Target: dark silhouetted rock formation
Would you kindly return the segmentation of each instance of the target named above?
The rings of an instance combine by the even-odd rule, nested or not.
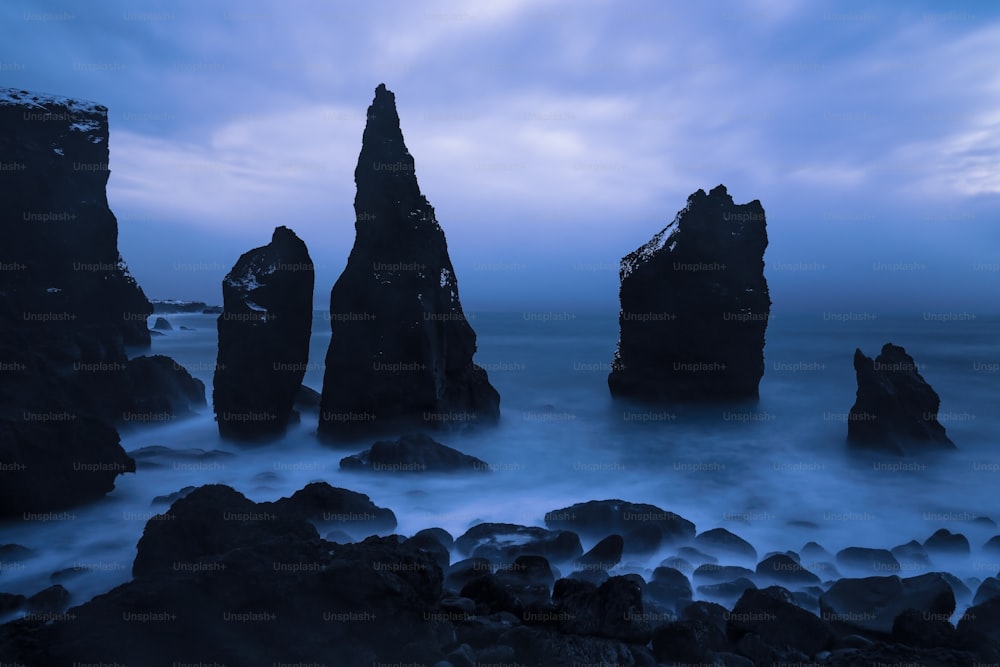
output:
[[[947,436],[937,417],[940,400],[938,395],[920,374],[914,361],[902,347],[886,343],[875,361],[864,355],[859,348],[855,351],[854,362],[858,386],[856,400],[848,415],[848,443],[863,448],[881,450],[899,455],[905,454],[914,449],[927,448],[954,448],[954,444]]]
[[[99,497],[112,489],[116,475],[134,470],[134,463],[121,448],[115,423],[160,421],[204,403],[204,386],[176,364],[127,358],[126,346],[149,347],[147,320],[153,308],[127,270],[117,248],[117,222],[108,205],[105,188],[109,175],[107,108],[94,104],[0,87],[0,235],[0,441],[0,516],[58,509]],[[153,414],[167,404],[171,414]]]
[[[346,268],[331,292],[332,337],[327,356],[319,428],[320,437],[330,439],[376,433],[397,434],[408,427],[443,428],[495,423],[499,417],[499,395],[489,383],[486,371],[472,362],[477,339],[462,310],[455,273],[448,254],[445,236],[428,201],[420,192],[414,172],[414,161],[403,141],[393,93],[380,84],[370,107],[356,172],[356,239]]]
[[[436,472],[489,471],[489,465],[484,461],[437,442],[425,434],[404,435],[396,441],[379,441],[374,443],[371,448],[360,453],[341,459],[340,468],[347,470],[393,472]]]
[[[288,227],[276,227],[270,244],[244,253],[223,281],[224,310],[217,320],[219,342],[218,357],[214,380],[213,402],[220,433],[223,437],[241,440],[259,440],[282,436],[292,415],[294,403],[307,367],[312,320],[312,304],[314,284],[314,268],[305,244]]]
[[[653,401],[673,401],[756,398],[764,370],[763,353],[765,332],[771,303],[764,273],[763,255],[768,242],[764,210],[758,200],[737,206],[722,184],[706,194],[702,189],[694,193],[672,223],[641,247],[622,259],[620,273],[620,338],[608,382],[613,396]]]

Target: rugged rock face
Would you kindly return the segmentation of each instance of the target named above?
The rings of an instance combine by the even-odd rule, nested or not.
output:
[[[186,399],[178,387],[197,383],[204,404],[204,387],[177,365],[127,359],[126,346],[149,347],[151,337],[145,325],[153,308],[127,270],[117,248],[117,222],[108,205],[105,188],[109,176],[107,108],[94,104],[0,87],[0,319],[0,516],[58,509],[103,495],[113,488],[116,475],[134,470],[134,463],[123,451],[113,424],[153,418],[148,406],[175,405],[178,413],[197,405],[197,395]],[[170,382],[136,386],[151,376]]]
[[[608,382],[613,396],[653,401],[672,401],[756,398],[764,367],[763,357],[764,337],[771,303],[763,269],[763,256],[767,243],[765,213],[759,201],[737,205],[721,184],[706,194],[702,189],[694,193],[672,223],[637,250],[622,259],[620,273],[620,338]]]
[[[853,445],[903,455],[913,449],[928,448],[954,448],[954,443],[946,436],[944,428],[937,419],[940,398],[920,374],[916,364],[903,348],[886,342],[877,358],[873,360],[856,348],[854,362],[858,386],[856,400],[848,416],[848,442]]]
[[[495,423],[499,417],[499,395],[489,382],[486,371],[472,362],[477,337],[465,317],[459,298],[457,279],[448,254],[445,236],[430,204],[420,192],[414,170],[414,161],[403,141],[393,93],[380,84],[370,107],[356,172],[356,239],[345,270],[331,291],[332,337],[327,356],[319,428],[320,437],[328,439],[378,433],[393,434],[401,430],[458,427]]]
[[[243,254],[223,281],[224,310],[218,319],[219,350],[214,380],[213,402],[220,433],[223,437],[242,440],[261,440],[280,436],[284,433],[293,411],[293,405],[307,367],[312,320],[312,304],[314,284],[314,268],[305,244],[287,227],[282,226],[275,229],[270,243]]]

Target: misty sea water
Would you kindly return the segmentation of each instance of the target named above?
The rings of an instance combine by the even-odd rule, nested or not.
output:
[[[211,409],[212,374],[216,355],[215,315],[167,314],[175,330],[154,338],[150,354],[168,354],[206,384],[208,406],[198,417],[121,429],[123,446],[131,453],[146,447],[227,452],[211,457],[171,456],[169,452],[139,462],[138,473],[119,476],[115,491],[100,501],[55,515],[50,521],[8,521],[0,526],[6,543],[19,543],[37,552],[28,560],[0,563],[0,591],[30,595],[56,582],[66,586],[75,605],[130,579],[135,547],[146,522],[169,506],[152,500],[187,486],[224,482],[256,501],[278,499],[317,479],[363,493],[396,513],[400,535],[437,525],[457,536],[481,520],[544,526],[544,513],[588,500],[616,498],[655,505],[694,521],[699,532],[721,526],[752,542],[761,558],[770,551],[800,550],[807,541],[816,541],[832,553],[849,546],[890,548],[915,539],[921,542],[942,527],[969,537],[972,558],[934,559],[935,570],[945,569],[966,580],[970,587],[1000,571],[1000,558],[982,553],[982,545],[1000,530],[982,517],[1000,522],[1000,418],[996,404],[1000,365],[1000,316],[932,313],[903,316],[832,313],[777,313],[769,321],[759,401],[705,406],[645,406],[612,400],[606,382],[618,335],[617,312],[467,313],[478,336],[477,360],[501,395],[500,426],[464,433],[434,435],[437,440],[488,462],[490,471],[476,474],[364,473],[339,471],[339,460],[372,444],[367,439],[332,447],[315,439],[316,415],[306,413],[281,441],[248,448],[219,440]],[[886,341],[904,346],[941,398],[940,419],[958,448],[902,459],[849,451],[846,445],[847,414],[855,399],[854,348],[874,357]],[[315,312],[306,385],[320,391],[330,330],[327,312]],[[647,559],[626,559],[619,569],[647,574],[675,550],[666,547]]]

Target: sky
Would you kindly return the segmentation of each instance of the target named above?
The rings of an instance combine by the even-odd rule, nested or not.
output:
[[[200,0],[5,0],[0,7],[0,85],[96,101],[110,108],[109,202],[119,221],[119,249],[148,297],[221,302],[221,281],[241,253],[267,243],[275,226],[288,225],[306,242],[316,267],[316,306],[327,308],[330,288],[345,266],[354,239],[353,180],[367,109],[379,82],[393,91],[420,185],[445,232],[466,310],[573,309],[618,312],[619,260],[668,224],[692,192],[724,184],[737,202],[762,201],[770,242],[764,258],[775,311],[996,312],[1000,285],[1000,6],[994,2],[777,0],[690,3],[673,0],[517,0],[441,1],[245,0],[237,3]]]

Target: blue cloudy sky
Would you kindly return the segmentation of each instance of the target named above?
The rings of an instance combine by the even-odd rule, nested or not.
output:
[[[289,225],[306,241],[317,267],[316,304],[323,306],[353,244],[353,175],[368,105],[379,82],[393,89],[420,184],[444,226],[466,309],[571,308],[617,309],[618,260],[668,224],[691,192],[724,183],[738,203],[760,199],[767,213],[770,244],[765,258],[775,309],[995,309],[1000,281],[1000,8],[994,2],[777,0],[684,3],[673,0],[585,0],[376,1],[252,0],[218,3],[201,0],[105,0],[85,5],[75,0],[6,0],[0,7],[0,84],[98,101],[110,108],[111,170],[108,199],[120,222],[120,249],[149,297],[221,301],[221,279],[243,251],[267,242],[275,225]]]

